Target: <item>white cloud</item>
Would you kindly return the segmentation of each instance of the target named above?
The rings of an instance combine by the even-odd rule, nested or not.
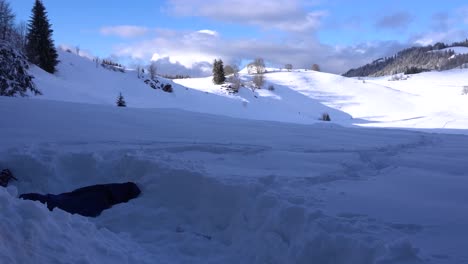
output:
[[[169,11],[176,15],[185,16],[200,16],[223,21],[246,25],[251,25],[282,30],[288,34],[271,34],[233,38],[208,28],[190,31],[182,31],[166,29],[155,29],[152,37],[143,41],[139,41],[118,45],[114,50],[116,55],[123,57],[129,57],[142,61],[152,60],[160,63],[160,71],[171,74],[189,74],[193,76],[209,75],[211,71],[209,65],[217,58],[222,58],[226,64],[230,64],[262,57],[273,66],[280,67],[288,63],[293,64],[295,68],[310,68],[312,64],[319,63],[323,71],[341,74],[354,67],[360,66],[382,57],[393,55],[402,49],[417,45],[433,44],[439,41],[450,42],[466,39],[467,30],[438,30],[434,27],[429,31],[417,35],[408,33],[406,42],[376,40],[352,45],[335,46],[324,44],[316,38],[314,32],[320,26],[321,20],[329,14],[325,11],[306,12],[303,6],[306,2],[302,0],[255,1],[247,0],[221,0],[216,6],[208,1],[196,0],[187,1],[169,0]],[[412,21],[413,17],[405,12],[393,14],[379,21],[379,27],[403,27]],[[434,16],[435,22],[445,23],[445,16]],[[360,24],[359,18],[353,18],[351,22],[356,21]]]
[[[217,36],[219,35],[218,32],[211,30],[199,30],[198,33],[205,34],[213,36]]]
[[[103,27],[99,30],[102,35],[109,36],[116,36],[124,38],[131,38],[138,37],[142,36],[146,34],[150,31],[148,28],[144,27],[125,25],[122,25],[118,26],[111,26]]]
[[[352,67],[360,66],[382,56],[389,56],[404,46],[394,42],[382,43],[367,43],[354,46],[337,47],[321,44],[316,38],[302,36],[292,37],[287,41],[276,41],[256,39],[225,39],[221,35],[210,30],[190,31],[158,30],[159,34],[154,39],[118,46],[115,50],[116,56],[129,57],[145,61],[153,60],[162,64],[158,67],[160,71],[169,74],[189,74],[193,76],[207,76],[212,72],[209,66],[215,58],[222,58],[226,64],[236,63],[242,60],[249,60],[260,56],[273,65],[280,67],[291,62],[296,68],[310,68],[312,64],[317,63],[321,65],[322,70],[335,73],[343,73]]]
[[[292,32],[303,32],[317,29],[320,25],[322,18],[327,15],[327,11],[321,11],[307,12],[304,7],[311,5],[310,1],[296,0],[255,1],[247,0],[220,0],[215,4],[209,1],[201,0],[184,1],[174,0],[169,0],[167,10],[173,14],[180,16],[196,16],[209,18],[220,21],[232,22],[258,26],[268,29],[272,28]]]
[[[465,40],[468,35],[468,31],[467,30],[463,30],[453,29],[454,30],[441,31],[437,31],[429,32],[421,34],[418,34],[414,36],[410,39],[410,43],[414,43],[420,45],[429,45],[434,44],[438,42],[442,42],[451,44],[452,42]]]

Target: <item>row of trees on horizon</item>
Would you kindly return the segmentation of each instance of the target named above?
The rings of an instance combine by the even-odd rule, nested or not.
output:
[[[225,84],[225,82],[228,82],[227,88],[231,90],[232,92],[237,93],[241,87],[245,86],[240,78],[239,71],[239,67],[236,65],[233,66],[229,65],[224,66],[222,59],[215,59],[213,65],[212,74],[213,72],[213,83],[218,85]],[[265,82],[266,65],[264,59],[259,57],[257,58],[247,65],[247,70],[250,75],[253,75],[252,83],[251,88],[253,92],[256,89],[260,89],[264,86]],[[320,66],[317,64],[313,64],[311,68],[312,71],[320,71]],[[293,64],[286,64],[283,68],[290,72],[293,68]],[[274,90],[274,86],[269,86],[269,90]]]

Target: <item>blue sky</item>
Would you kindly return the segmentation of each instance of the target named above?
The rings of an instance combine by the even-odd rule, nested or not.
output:
[[[339,73],[382,56],[390,55],[402,48],[418,44],[429,44],[439,41],[450,42],[468,38],[468,2],[459,0],[442,1],[400,0],[387,1],[363,0],[284,0],[256,2],[249,0],[218,0],[216,5],[204,0],[161,0],[117,1],[105,0],[95,1],[85,0],[79,1],[43,0],[54,28],[54,38],[57,45],[80,46],[82,50],[94,56],[115,58],[127,63],[147,63],[153,59],[169,72],[203,75],[208,69],[208,64],[216,57],[222,58],[229,63],[238,63],[258,56],[263,57],[271,64],[277,66],[292,62],[297,67],[306,67],[318,61],[326,71]],[[29,20],[33,0],[15,0],[10,2],[20,22]]]

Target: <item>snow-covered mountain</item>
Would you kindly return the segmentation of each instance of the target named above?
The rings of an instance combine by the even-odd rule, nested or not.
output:
[[[269,70],[266,87],[273,85],[274,91],[241,89],[240,94],[230,94],[220,86],[213,85],[210,78],[174,80],[160,80],[173,86],[173,94],[150,88],[135,72],[122,73],[99,68],[92,61],[63,52],[57,75],[50,75],[34,67],[33,74],[43,96],[24,98],[0,97],[0,168],[9,167],[19,180],[7,188],[0,188],[0,263],[337,263],[392,264],[435,263],[439,264],[468,263],[465,240],[468,235],[467,136],[428,132],[433,131],[467,133],[467,95],[461,94],[467,80],[467,70],[418,74],[410,77],[354,79],[323,73],[300,70],[289,72]],[[50,213],[43,204],[17,199],[18,194],[28,192],[61,193],[92,184],[134,181],[142,188],[142,195],[128,203],[115,206],[97,218],[87,218],[69,214],[57,209]],[[114,102],[121,91],[130,107],[118,109]],[[418,128],[414,131],[363,127],[375,126]],[[331,115],[332,123],[317,120],[324,111]],[[252,76],[243,73],[242,77],[247,84]]]
[[[426,71],[437,70],[441,71],[459,68],[468,68],[468,40],[463,42],[447,45],[442,43],[438,43],[434,45],[419,47],[413,47],[405,49],[392,56],[378,59],[373,62],[348,71],[343,75],[348,77],[369,76],[382,76],[399,73],[417,73]]]

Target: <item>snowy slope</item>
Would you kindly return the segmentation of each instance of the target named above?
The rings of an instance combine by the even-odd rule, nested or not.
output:
[[[407,114],[407,120],[394,120],[380,124],[371,124],[374,126],[385,126],[423,128],[442,128],[461,129],[466,130],[468,127],[468,96],[462,93],[463,88],[468,86],[468,69],[454,69],[454,70],[439,72],[429,72],[413,75],[407,80],[397,81],[389,81],[390,77],[381,77],[368,80],[371,83],[389,87],[399,92],[414,95],[412,102],[413,106],[413,111]]]
[[[60,52],[61,63],[58,72],[54,77],[34,67],[35,82],[45,95],[33,98],[85,103],[114,105],[117,95],[122,92],[129,106],[140,108],[171,108],[241,118],[307,124],[317,123],[322,113],[329,113],[334,123],[346,126],[355,125],[381,127],[392,127],[418,129],[457,129],[449,132],[466,133],[468,126],[468,110],[466,103],[468,96],[461,93],[464,86],[468,86],[468,69],[418,74],[404,81],[388,81],[392,77],[370,78],[363,80],[347,78],[331,74],[302,70],[290,72],[268,69],[265,87],[274,85],[275,91],[264,89],[253,92],[247,88],[242,88],[239,94],[232,95],[218,85],[214,85],[210,78],[183,79],[173,81],[165,80],[173,85],[174,93],[170,94],[149,87],[131,71],[126,73],[114,72],[96,66],[92,61],[66,52]],[[245,72],[240,76],[247,83],[253,78]]]
[[[468,86],[468,69],[458,70],[425,73],[409,76],[409,80],[390,81],[391,76],[376,78],[367,78],[363,80],[347,78],[330,74],[305,72],[277,73],[269,75],[269,80],[288,87],[333,108],[338,109],[351,115],[357,119],[366,121],[354,123],[367,126],[436,129],[446,128],[451,129],[462,129],[458,133],[465,133],[468,126],[468,95],[462,95],[463,86]]]
[[[9,167],[20,180],[7,190],[0,190],[0,258],[8,263],[184,263],[396,263],[468,263],[467,242],[468,220],[466,162],[468,137],[464,136],[365,128],[345,128],[330,124],[305,125],[244,120],[171,109],[142,109],[13,98],[0,98],[0,111],[3,117],[0,132],[0,167]],[[16,193],[41,192],[59,193],[90,184],[135,181],[143,190],[142,196],[128,203],[116,206],[96,219],[88,219],[56,210],[50,214],[41,204],[15,199]]]
[[[148,108],[173,108],[205,113],[213,113],[227,116],[260,120],[267,120],[300,123],[316,123],[323,112],[329,112],[337,122],[350,125],[352,121],[350,115],[331,108],[295,92],[282,88],[275,92],[263,90],[255,94],[250,89],[244,89],[237,95],[230,95],[219,86],[213,85],[210,78],[180,80],[179,83],[186,84],[189,88],[171,82],[174,88],[174,93],[170,94],[159,90],[155,90],[144,84],[143,80],[138,79],[135,72],[122,73],[106,70],[101,67],[97,68],[93,62],[86,58],[82,58],[70,53],[60,51],[60,62],[58,72],[55,76],[48,74],[36,67],[33,70],[35,81],[44,95],[36,98],[73,102],[114,105],[119,92],[122,92],[129,107]]]

